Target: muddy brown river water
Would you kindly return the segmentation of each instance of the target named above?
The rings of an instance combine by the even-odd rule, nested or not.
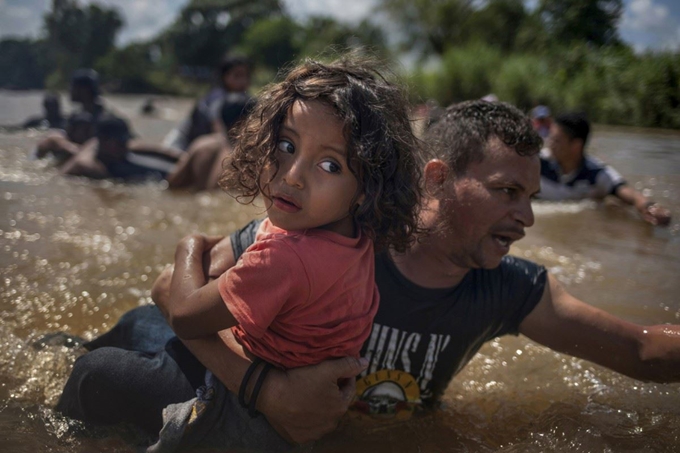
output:
[[[124,433],[107,432],[88,439],[72,434],[68,421],[51,412],[77,353],[59,345],[36,350],[31,344],[43,334],[61,330],[90,339],[111,327],[126,310],[149,302],[152,282],[173,255],[176,242],[191,231],[226,235],[258,214],[257,210],[240,206],[224,193],[170,193],[161,182],[135,186],[61,178],[48,163],[27,158],[41,131],[0,131],[0,452],[132,452]],[[680,452],[680,384],[664,385],[641,383],[580,360],[552,352],[522,337],[505,337],[489,343],[449,386],[441,410],[406,422],[365,424],[344,422],[338,431],[314,445],[313,452]],[[589,151],[614,166],[633,185],[672,210],[674,218],[669,229],[647,226],[630,210],[608,203],[535,203],[536,224],[511,252],[545,264],[577,297],[631,321],[650,324],[680,323],[680,132],[597,127]],[[139,137],[156,142],[188,111],[190,100],[161,97],[156,117],[141,117],[138,112],[144,97],[106,97],[108,104],[130,119]],[[0,93],[0,124],[12,124],[40,111],[41,93]]]

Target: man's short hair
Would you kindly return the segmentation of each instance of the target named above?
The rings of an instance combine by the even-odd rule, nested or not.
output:
[[[425,140],[431,153],[448,164],[456,174],[464,174],[471,162],[482,162],[489,140],[496,138],[522,156],[530,156],[538,153],[542,146],[542,139],[533,128],[528,117],[516,107],[504,102],[488,102],[480,100],[474,100],[451,105],[443,113],[436,122],[429,127],[425,135]]]
[[[580,112],[570,112],[561,114],[555,118],[555,123],[561,127],[564,132],[572,139],[577,138],[582,140],[584,145],[587,141],[590,130],[590,125],[586,115]]]
[[[125,144],[126,142],[132,138],[127,122],[121,118],[111,115],[103,116],[97,123],[96,128],[96,135],[99,140],[113,139]]]
[[[233,54],[226,54],[221,61],[219,65],[219,73],[221,77],[222,77],[234,68],[240,66],[246,66],[250,70],[252,66],[250,59],[243,55]]]
[[[99,94],[99,77],[97,72],[92,69],[86,68],[75,70],[72,76],[71,83],[72,86],[80,86],[87,87],[91,92],[93,97],[97,97]]]

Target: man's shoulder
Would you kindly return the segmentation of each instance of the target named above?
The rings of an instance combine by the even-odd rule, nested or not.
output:
[[[545,273],[545,267],[541,265],[526,259],[511,255],[507,255],[502,258],[501,263],[497,267],[490,269],[474,269],[470,271],[489,282],[508,283],[512,283],[520,281],[525,281],[529,282],[534,281],[543,274]]]
[[[583,159],[583,166],[586,170],[593,171],[601,171],[608,165],[596,157],[589,155],[585,155]]]

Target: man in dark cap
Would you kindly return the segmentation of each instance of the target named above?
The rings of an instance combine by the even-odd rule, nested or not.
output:
[[[96,121],[99,116],[103,113],[104,109],[99,96],[99,77],[96,71],[92,69],[78,69],[73,73],[71,81],[70,97],[71,101],[82,105],[82,110],[91,113]]]

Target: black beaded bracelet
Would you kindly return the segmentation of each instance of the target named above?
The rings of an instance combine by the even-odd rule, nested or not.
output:
[[[248,408],[248,405],[245,400],[245,394],[248,383],[252,375],[255,370],[263,360],[257,357],[251,364],[244,375],[244,376],[239,389],[238,398],[240,405],[244,408]]]
[[[272,366],[272,365],[266,362],[257,380],[254,388],[251,394],[249,404],[248,413],[252,419],[256,417],[260,414],[255,408],[256,402],[258,396],[265,378]]]

